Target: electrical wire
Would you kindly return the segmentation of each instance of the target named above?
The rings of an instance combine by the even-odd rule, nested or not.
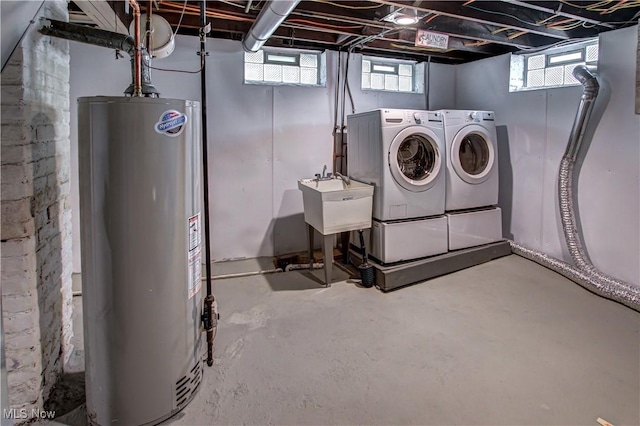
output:
[[[564,25],[559,25],[549,26],[548,28],[559,30],[563,31],[570,30],[583,26],[583,22],[579,21],[580,22],[575,22],[570,24]]]
[[[349,75],[345,75],[345,81],[346,85],[347,93],[349,96],[352,112],[352,114],[355,114],[356,110],[355,111],[355,106],[354,101],[350,87],[348,76]],[[349,55],[352,51],[352,50],[351,48],[349,51]]]
[[[506,31],[512,28],[507,27],[503,27],[501,28],[491,32],[492,35],[494,35],[504,31]]]
[[[183,70],[173,69],[159,68],[151,66],[149,66],[149,68],[154,70],[168,72],[188,73],[189,74],[197,74],[201,72],[202,71],[202,67],[198,70],[197,71]]]
[[[465,7],[472,9],[486,13],[494,14],[497,15],[506,16],[514,19],[527,25],[540,26],[534,22],[526,21],[514,15],[502,12],[488,10],[480,8],[475,6],[469,5]]]
[[[184,16],[187,4],[187,0],[185,0],[183,4],[183,6],[181,14],[176,28],[174,34],[174,38],[175,38],[177,34]]]
[[[328,4],[338,7],[355,10],[375,9],[383,6],[383,4],[381,4],[370,6],[350,6],[344,3],[336,3],[331,1],[325,0],[313,0],[316,2]]]
[[[536,25],[540,25],[544,24],[550,20],[558,16],[560,16],[556,14],[553,14],[546,18],[536,22]]]
[[[44,0],[34,15],[20,37],[17,43],[13,48],[11,52],[7,57],[6,62],[2,64],[2,70],[4,70],[5,66],[9,63],[9,59],[11,58],[18,47],[19,46],[20,46],[22,41],[27,33],[30,29],[32,25],[36,23],[36,18],[42,9],[45,4]]]
[[[455,49],[444,49],[432,48],[412,46],[408,46],[402,45],[395,43],[391,43],[390,46],[393,47],[405,50],[407,50],[419,52],[425,52],[444,53],[448,53],[454,50]]]
[[[243,9],[245,9],[245,6],[239,4],[226,0],[217,0],[218,2],[226,4]]]
[[[523,35],[529,33],[526,31],[519,31],[508,35],[507,38],[508,40],[512,40]]]
[[[253,18],[242,16],[238,16],[216,11],[210,11],[210,10],[206,12],[207,17],[221,18],[238,21],[248,22],[252,22],[255,20]],[[199,12],[197,7],[187,6],[183,8],[190,13],[185,12],[185,14],[191,15],[195,15],[199,16]],[[184,6],[170,2],[164,2],[163,5],[169,7],[176,9],[182,9]]]
[[[631,8],[640,6],[640,2],[636,0],[627,2],[618,2],[614,5],[610,7],[605,7],[613,2],[613,0],[605,0],[597,2],[587,5],[582,5],[573,3],[566,0],[560,0],[560,2],[569,6],[576,8],[590,11],[595,12],[601,12],[601,14],[605,14],[612,13],[618,10],[627,8]]]
[[[426,109],[429,110],[430,108],[430,73],[431,59],[431,55],[427,55],[427,65],[425,86]]]
[[[605,0],[601,1],[588,5],[583,5],[575,4],[565,0],[558,0],[562,3],[570,6],[575,8],[591,10],[594,10],[590,8],[597,8],[611,3],[613,1],[611,0]]]
[[[584,41],[592,40],[594,37],[584,37],[584,38],[561,40],[557,42],[548,45],[536,47],[524,47],[520,48],[519,52],[513,52],[515,53],[524,52],[528,54],[530,53],[534,53],[557,47],[561,47],[566,45],[570,45]]]
[[[349,26],[339,26],[330,24],[326,24],[315,21],[308,20],[299,18],[294,18],[286,20],[289,23],[295,22],[302,23],[306,23],[310,25],[323,27],[335,29],[359,29],[363,27],[363,25]]]
[[[338,119],[339,97],[339,91],[341,75],[341,51],[338,51],[337,66],[336,81],[336,85],[334,101],[334,122],[333,135],[337,134]]]
[[[347,52],[343,78],[342,97],[341,116],[340,139],[340,153],[341,157],[340,166],[341,172],[345,173],[346,171],[341,169],[344,162],[345,166],[347,161],[345,150],[345,132],[346,128],[345,123],[345,117],[346,89],[348,77],[349,61],[351,53],[351,48]]]
[[[333,135],[332,141],[333,149],[332,148],[333,155],[333,159],[332,164],[334,173],[337,169],[337,156],[336,141],[336,137],[338,122],[339,95],[339,91],[341,74],[341,51],[338,49],[337,68],[336,81],[334,103],[334,123],[332,135]]]

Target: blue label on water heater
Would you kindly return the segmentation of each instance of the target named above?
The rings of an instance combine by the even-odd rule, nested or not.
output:
[[[164,134],[168,136],[175,137],[181,134],[184,129],[185,125],[187,121],[187,116],[179,111],[173,110],[168,110],[162,114],[159,120],[155,125],[154,128],[157,133]]]

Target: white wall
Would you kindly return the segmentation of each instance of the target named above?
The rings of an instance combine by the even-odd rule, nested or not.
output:
[[[25,413],[45,407],[72,351],[72,231],[71,226],[72,212],[69,205],[70,189],[69,87],[70,67],[69,46],[67,41],[44,36],[32,24],[2,70],[1,83],[2,124],[1,129],[1,210],[0,277],[2,293],[2,307],[9,400],[13,410],[25,409]],[[45,3],[35,20],[45,17],[68,21],[67,1],[53,0]],[[3,414],[3,422],[13,423],[12,417]],[[26,422],[27,418],[15,422]]]
[[[500,160],[500,204],[503,209],[504,234],[527,246],[570,261],[564,242],[558,208],[556,182],[559,163],[564,151],[582,92],[582,86],[514,93],[508,93],[509,71],[509,54],[456,67],[456,107],[460,109],[487,109],[496,111]],[[594,134],[579,175],[578,204],[586,248],[595,266],[615,277],[639,286],[640,230],[640,116],[634,115],[635,56],[638,28],[634,27],[603,33],[600,39],[599,70],[601,89],[593,114],[593,125],[586,131]]]
[[[213,259],[217,261],[229,259],[268,256],[304,250],[306,245],[301,192],[297,188],[297,179],[319,173],[325,163],[331,170],[333,115],[337,52],[327,52],[327,88],[249,85],[243,85],[243,53],[240,42],[227,40],[208,40],[210,55],[207,62],[210,190]],[[71,46],[71,73],[73,176],[74,211],[78,213],[77,168],[76,98],[80,96],[120,95],[130,82],[128,59],[114,60],[114,51],[73,42]],[[380,107],[425,109],[426,94],[402,94],[360,91],[360,55],[352,55],[350,66],[350,83],[357,112]],[[163,97],[200,99],[199,75],[153,71],[153,81]],[[454,102],[454,66],[431,64],[432,69],[430,103],[432,108],[452,106]],[[158,67],[196,70],[199,66],[199,41],[196,37],[178,36],[176,51],[170,57],[153,63]],[[74,272],[80,272],[79,220],[77,213],[74,217]],[[351,110],[348,101],[346,109],[349,114]]]

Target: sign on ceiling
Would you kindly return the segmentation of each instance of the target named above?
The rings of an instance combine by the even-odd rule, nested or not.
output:
[[[445,34],[427,31],[418,29],[416,33],[415,46],[428,47],[443,49],[448,49],[448,44],[449,36]]]

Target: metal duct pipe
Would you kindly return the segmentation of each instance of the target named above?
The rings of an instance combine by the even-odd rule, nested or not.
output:
[[[580,270],[576,267],[565,262],[554,258],[542,252],[525,247],[513,241],[509,241],[513,253],[537,263],[562,275],[568,279],[578,284],[584,288],[600,296],[620,303],[636,311],[640,312],[640,293],[637,287],[611,278],[616,284],[605,282],[595,279],[591,273]]]
[[[246,37],[241,44],[246,52],[257,52],[271,36],[273,33],[294,9],[301,0],[271,0],[268,4],[264,6],[253,24],[249,30]]]
[[[132,74],[132,83],[125,91],[126,94],[133,95],[135,90],[136,68],[136,57],[135,53],[136,49],[135,39],[128,35],[55,20],[51,19],[47,19],[44,26],[39,30],[42,34],[112,49],[121,50],[129,54],[131,58]],[[151,82],[150,69],[150,57],[145,48],[140,49],[141,69],[141,93],[145,96],[159,96],[158,92]]]
[[[573,162],[575,162],[583,141],[584,133],[599,91],[599,84],[595,75],[584,65],[579,65],[574,68],[573,73],[574,77],[584,86],[584,89],[569,138],[565,153],[563,159],[566,158]]]
[[[44,27],[39,30],[42,34],[66,39],[108,48],[125,51],[129,54],[135,49],[134,38],[128,35],[90,27],[86,26],[73,24],[61,21],[50,19],[46,19]]]
[[[608,299],[616,301],[640,312],[640,288],[604,274],[595,268],[587,256],[577,224],[576,217],[576,203],[574,187],[574,168],[577,156],[581,148],[585,130],[595,101],[599,90],[599,85],[596,77],[586,66],[578,65],[573,72],[574,77],[583,84],[584,90],[565,152],[561,161],[558,179],[559,205],[566,245],[576,267],[553,258],[541,252],[526,248],[516,243],[511,242],[513,252],[549,268],[561,274],[592,292]]]

